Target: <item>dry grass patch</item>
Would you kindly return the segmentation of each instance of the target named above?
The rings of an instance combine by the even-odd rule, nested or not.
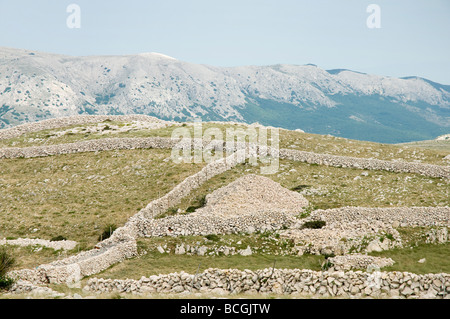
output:
[[[170,160],[170,150],[152,149],[148,150],[132,150],[85,153],[28,159],[0,160],[0,190],[2,195],[0,199],[0,238],[13,237],[26,237],[48,239],[61,235],[70,240],[74,240],[89,246],[95,244],[104,227],[109,224],[122,225],[133,215],[151,201],[166,194],[185,178],[199,171],[205,164],[176,164]]]

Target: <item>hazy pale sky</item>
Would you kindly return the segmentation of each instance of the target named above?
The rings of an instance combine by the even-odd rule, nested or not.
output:
[[[313,63],[324,69],[345,68],[367,73],[399,77],[404,76],[420,76],[445,84],[450,84],[450,0],[415,0],[308,0],[131,0],[0,0],[0,46],[74,55],[115,55],[148,52],[158,52],[189,62],[221,66],[287,64],[302,64]],[[368,29],[366,21],[370,14],[366,10],[370,4],[377,4],[381,9],[381,28]],[[65,22],[70,14],[66,12],[67,5],[75,3],[81,8],[80,28],[69,28]]]

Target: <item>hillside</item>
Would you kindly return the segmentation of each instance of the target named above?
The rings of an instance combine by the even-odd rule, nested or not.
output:
[[[275,295],[356,298],[385,296],[444,298],[448,295],[449,269],[448,258],[448,229],[450,221],[450,199],[448,151],[373,143],[286,130],[280,130],[279,170],[273,174],[260,175],[261,163],[253,167],[248,158],[238,159],[227,153],[227,158],[209,163],[175,163],[171,157],[172,144],[170,137],[174,129],[182,127],[192,130],[192,123],[166,122],[153,117],[81,116],[35,123],[0,131],[0,241],[17,260],[12,274],[20,279],[11,292],[19,295],[40,290],[46,297],[70,297],[76,293],[83,296],[124,297],[132,293],[149,297],[192,292],[218,296],[247,294],[259,296]],[[378,290],[371,285],[369,268],[377,265],[386,272],[387,279]],[[216,127],[221,130],[247,125],[240,123],[204,123],[204,128]],[[307,278],[331,278],[322,282]]]
[[[444,135],[432,140],[418,141],[411,142],[398,144],[400,146],[408,146],[416,148],[430,149],[437,150],[450,151],[450,137],[449,139],[448,134]]]
[[[10,127],[21,123],[57,117],[84,114],[145,114],[168,120],[189,121],[199,117],[205,120],[252,122],[294,130],[299,128],[309,133],[326,134],[354,139],[390,143],[397,143],[432,139],[443,134],[449,134],[450,87],[416,77],[394,78],[364,74],[348,70],[324,70],[314,65],[282,65],[230,67],[226,68],[188,63],[157,53],[146,53],[137,55],[76,57],[0,47],[0,128]]]

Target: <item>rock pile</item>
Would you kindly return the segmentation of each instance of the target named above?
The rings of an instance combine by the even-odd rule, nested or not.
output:
[[[426,242],[429,243],[446,243],[450,238],[448,234],[448,230],[447,226],[442,228],[436,228],[429,230],[426,234]]]
[[[230,216],[255,213],[265,211],[280,212],[284,212],[296,215],[301,212],[303,207],[307,206],[308,202],[302,195],[297,192],[291,191],[270,179],[259,175],[248,174],[206,196],[206,206],[197,210],[194,214],[201,215]]]
[[[252,233],[256,231],[272,231],[293,225],[295,221],[294,215],[299,214],[304,206],[308,206],[308,201],[300,194],[284,188],[279,184],[266,177],[251,174],[240,178],[206,196],[206,205],[187,215],[172,216],[161,219],[148,219],[139,224],[139,233],[147,237],[160,236],[175,236],[244,233]]]

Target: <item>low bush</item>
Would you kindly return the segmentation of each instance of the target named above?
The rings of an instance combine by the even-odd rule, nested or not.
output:
[[[14,284],[14,280],[12,278],[4,277],[0,277],[0,291],[3,290],[7,290]]]
[[[303,185],[299,185],[292,188],[290,189],[293,191],[301,192],[304,189],[309,188],[312,186],[310,185],[305,185],[301,184]]]
[[[308,221],[306,222],[302,225],[303,230],[304,228],[315,229],[319,229],[325,226],[326,224],[326,222],[321,220],[316,220],[312,221]]]
[[[198,205],[188,207],[186,210],[186,212],[190,213],[195,211],[197,209],[205,206],[206,202],[206,196],[202,196],[202,197],[198,199]]]
[[[219,241],[220,239],[221,238],[217,235],[213,234],[208,234],[210,235],[206,235],[205,238],[212,241]]]
[[[7,249],[1,249],[0,252],[0,290],[6,290],[10,288],[14,282],[14,280],[6,275],[12,268],[15,264],[15,259],[5,250]]]
[[[117,228],[118,227],[114,224],[110,224],[106,226],[105,226],[101,235],[99,236],[98,241],[102,241],[110,237],[112,234]]]
[[[50,238],[50,241],[62,241],[67,240],[66,237],[62,236],[63,235],[59,235],[55,237],[54,236],[51,240]]]

